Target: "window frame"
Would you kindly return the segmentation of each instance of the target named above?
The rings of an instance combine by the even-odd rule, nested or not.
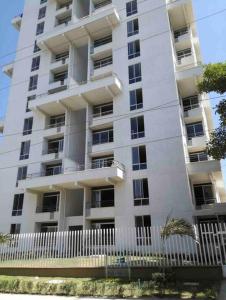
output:
[[[12,212],[12,216],[21,216],[22,214],[23,208],[24,198],[24,194],[15,194],[14,197]]]
[[[130,93],[130,111],[131,111],[143,108],[143,92],[142,88],[137,88],[139,89],[131,90]],[[133,103],[134,101],[134,105]],[[137,101],[138,100],[140,101]]]
[[[145,127],[144,116],[142,115],[138,116],[137,116],[130,119],[131,131],[131,139],[135,139],[144,138],[145,136]],[[143,130],[140,131],[141,127]],[[135,127],[135,131],[134,129]]]
[[[38,56],[35,56],[37,57],[33,57],[32,60],[31,68],[31,72],[38,70],[39,70],[40,64],[40,58],[42,57]]]
[[[134,206],[140,206],[149,205],[149,191],[148,178],[140,178],[138,179],[134,179],[133,182],[133,196]],[[139,197],[136,196],[140,195],[139,196]]]
[[[138,146],[132,147],[132,170],[134,171],[143,170],[147,169],[147,156],[146,147],[145,145],[142,145]],[[142,155],[144,155],[145,159],[145,161],[143,162],[141,162],[141,151],[143,151]],[[136,161],[137,158],[137,163]],[[136,150],[136,154],[135,152]]]
[[[44,21],[39,23],[38,22],[36,29],[36,36],[40,35],[44,33],[45,22]]]
[[[38,85],[38,76],[37,74],[32,76],[31,76],[29,80],[29,85],[28,89],[29,91],[36,90]]]
[[[141,64],[140,62],[132,65],[130,65],[128,66],[129,80],[129,84],[132,84],[142,81],[142,71]]]
[[[39,11],[38,16],[38,20],[43,19],[41,18],[45,18],[46,14],[47,6],[44,6],[40,8]]]
[[[130,60],[140,56],[141,54],[140,41],[138,38],[137,40],[129,42],[128,43],[128,59]]]
[[[30,140],[26,141],[21,142],[21,144],[20,155],[19,160],[24,160],[29,159],[30,151]]]
[[[133,0],[126,3],[126,11],[127,17],[128,17],[137,13],[138,13],[138,9],[137,0]]]
[[[133,36],[137,34],[139,34],[139,22],[138,18],[131,20],[127,22],[127,37],[129,37]]]

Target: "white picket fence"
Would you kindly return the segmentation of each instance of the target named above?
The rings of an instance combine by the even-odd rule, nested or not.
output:
[[[170,237],[163,245],[160,236],[161,227],[103,229],[45,233],[32,233],[12,235],[10,242],[0,246],[0,267],[65,267],[106,267],[111,268],[140,266],[144,267],[157,266],[216,266],[225,264],[226,258],[226,228],[225,224],[205,224],[194,227],[197,237],[197,242],[188,236],[183,237],[177,236]]]

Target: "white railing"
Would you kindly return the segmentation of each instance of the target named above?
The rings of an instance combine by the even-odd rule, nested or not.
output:
[[[11,241],[5,244],[0,245],[0,267],[59,267],[105,267],[109,268],[114,267],[130,267],[139,266],[143,267],[158,266],[219,266],[225,264],[226,256],[225,252],[226,244],[226,224],[218,223],[203,224],[194,226],[197,237],[197,242],[190,237],[172,236],[163,245],[160,235],[161,227],[157,227],[93,229],[80,231],[18,234],[11,235]]]

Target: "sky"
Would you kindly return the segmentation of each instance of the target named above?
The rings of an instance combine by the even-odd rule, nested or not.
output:
[[[201,46],[201,51],[204,64],[205,63],[224,61],[226,61],[226,40],[225,36],[226,30],[226,0],[193,0],[194,6],[195,18],[197,21],[197,28]],[[0,23],[0,35],[1,39],[0,48],[0,67],[5,64],[13,60],[14,54],[8,55],[15,51],[17,43],[18,33],[11,24],[11,19],[23,11],[24,0],[1,0]],[[10,83],[10,79],[0,71],[0,118],[4,115],[6,111],[9,88]],[[226,162],[224,161],[222,165],[224,172],[225,178],[226,180]],[[216,105],[219,99],[211,99],[212,107]],[[218,122],[218,117],[213,113],[215,125],[217,126]],[[210,97],[214,97],[217,95],[211,94]]]

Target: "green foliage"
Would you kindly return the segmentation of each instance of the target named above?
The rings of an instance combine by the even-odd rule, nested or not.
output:
[[[215,131],[211,133],[210,138],[210,140],[207,145],[207,151],[210,156],[217,160],[224,159],[226,158],[226,128],[224,127],[220,127],[215,130]]]
[[[181,218],[179,219],[174,218],[170,219],[171,218],[167,217],[166,223],[162,229],[161,230],[160,234],[161,238],[164,242],[166,240],[171,236],[176,235],[185,236],[189,236],[193,238],[194,239],[196,239],[195,233],[192,225],[187,221]]]
[[[10,235],[8,234],[6,234],[0,233],[0,244],[3,244],[8,242],[11,241]]]
[[[205,93],[214,92],[221,94],[224,94],[226,91],[226,62],[223,63],[221,63],[209,64],[204,67],[204,70],[203,79],[199,82],[198,87],[200,92],[207,92]]]
[[[31,294],[52,295],[79,296],[106,297],[115,297],[122,298],[135,297],[137,298],[146,296],[151,297],[156,295],[161,296],[186,295],[188,299],[192,299],[192,295],[204,300],[209,299],[217,299],[219,287],[214,286],[213,282],[207,284],[200,289],[198,288],[195,293],[187,288],[183,290],[183,283],[174,284],[170,286],[168,284],[167,273],[154,273],[151,281],[138,281],[128,282],[117,279],[107,279],[109,280],[101,279],[97,280],[79,279],[63,279],[61,283],[53,283],[47,279],[43,278],[37,279],[26,277],[13,277],[0,276],[0,293],[10,293]]]

